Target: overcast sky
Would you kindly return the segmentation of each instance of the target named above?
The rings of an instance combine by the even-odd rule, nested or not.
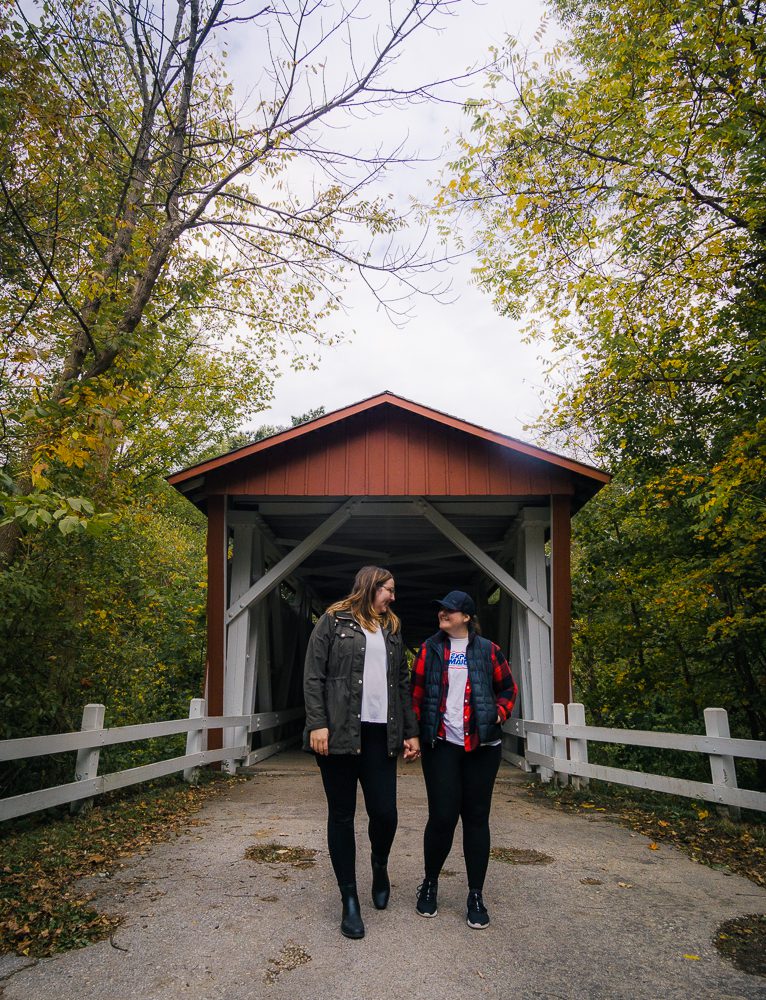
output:
[[[540,415],[543,381],[542,346],[522,344],[518,325],[495,314],[490,299],[471,282],[472,260],[465,260],[449,269],[452,302],[446,305],[420,295],[410,303],[411,317],[403,329],[396,329],[360,280],[354,281],[345,298],[347,313],[341,323],[358,331],[350,342],[323,350],[317,371],[294,372],[286,368],[277,382],[273,406],[252,424],[289,424],[290,417],[323,405],[328,412],[386,390],[509,435],[530,439],[523,426]],[[535,48],[532,38],[544,13],[543,0],[486,0],[485,4],[464,0],[441,34],[426,32],[413,36],[411,48],[396,68],[396,74],[421,73],[434,79],[462,72],[469,65],[487,60],[489,47],[511,34]],[[406,136],[408,150],[436,162],[391,168],[383,183],[400,204],[413,195],[425,200],[433,196],[427,182],[438,177],[440,163],[450,159],[449,137],[465,127],[466,119],[460,108],[441,105],[394,112],[375,121],[375,130],[393,146]],[[246,74],[247,52],[235,45],[229,50],[233,75]],[[456,95],[462,99],[482,94],[479,80]]]

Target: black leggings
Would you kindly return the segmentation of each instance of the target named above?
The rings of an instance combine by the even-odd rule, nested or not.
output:
[[[388,757],[386,724],[361,723],[361,754],[317,755],[328,804],[327,832],[329,853],[338,884],[343,885],[356,882],[354,821],[357,796],[357,780],[361,785],[369,820],[368,831],[372,852],[377,859],[385,861],[388,857],[397,827],[398,818],[396,800],[396,757]]]
[[[470,752],[459,746],[439,739],[435,747],[422,747],[422,765],[428,798],[429,816],[424,835],[425,876],[429,879],[436,880],[451,849],[458,818],[462,818],[463,832],[463,847],[469,891],[482,891],[488,865],[490,845],[489,816],[493,788],[501,757],[501,746],[481,746]]]

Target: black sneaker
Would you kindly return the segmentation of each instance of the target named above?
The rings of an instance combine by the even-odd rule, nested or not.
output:
[[[467,899],[467,912],[466,921],[468,926],[474,929],[484,929],[489,926],[490,920],[488,913],[483,901],[481,892],[470,892]]]
[[[424,917],[434,917],[438,914],[437,905],[437,892],[438,884],[436,880],[430,880],[426,878],[417,889],[418,895],[416,907],[418,914]]]

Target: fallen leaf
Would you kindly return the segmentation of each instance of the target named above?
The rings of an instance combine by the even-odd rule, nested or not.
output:
[[[622,888],[632,888],[635,886],[631,883],[629,883],[621,881],[617,883],[617,885]]]
[[[656,842],[653,842],[648,845],[648,848],[651,850],[656,851],[660,849]]]
[[[700,956],[691,954],[685,954],[683,957],[688,960],[696,961],[700,961]]]

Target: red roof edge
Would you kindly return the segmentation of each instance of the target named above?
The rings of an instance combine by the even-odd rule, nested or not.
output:
[[[197,464],[169,475],[166,480],[175,487],[188,480],[295,439],[381,405],[387,404],[475,436],[513,451],[541,460],[602,483],[611,482],[611,475],[599,469],[469,422],[404,398],[386,390],[380,393],[312,420],[212,459]]]

